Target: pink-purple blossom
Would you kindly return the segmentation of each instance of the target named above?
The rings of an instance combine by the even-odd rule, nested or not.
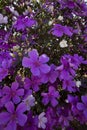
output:
[[[17,31],[22,30],[22,31],[28,27],[29,28],[36,24],[36,21],[34,19],[30,18],[27,16],[24,17],[22,16],[18,18],[14,26],[15,29],[16,27]]]
[[[43,54],[40,56],[39,55],[37,51],[37,50],[34,49],[32,50],[28,53],[29,58],[27,57],[23,57],[22,64],[24,67],[30,68],[31,71],[34,76],[40,76],[41,73],[48,73],[50,71],[50,67],[51,66],[47,65],[48,60],[49,62],[49,57],[47,55]]]
[[[65,35],[72,36],[73,34],[71,30],[68,26],[63,26],[60,24],[55,24],[53,28],[51,30],[53,35],[57,36],[58,37],[62,37],[65,33]]]
[[[19,126],[24,126],[25,122],[26,124],[27,118],[27,116],[23,113],[26,111],[26,107],[25,104],[21,103],[18,105],[16,109],[15,108],[14,104],[12,102],[8,102],[5,106],[7,111],[5,112],[1,112],[0,115],[0,125],[6,125],[5,129],[8,130],[13,130],[11,129],[16,130],[17,128],[17,124],[19,124]]]
[[[3,89],[3,95],[2,99],[1,99],[4,104],[9,101],[11,100],[16,104],[18,104],[21,100],[21,96],[25,95],[24,94],[24,89],[23,88],[19,88],[19,84],[17,82],[13,82],[11,86],[11,89],[9,86],[5,86]]]
[[[46,105],[50,102],[53,107],[55,107],[58,103],[59,93],[60,92],[56,91],[56,89],[52,86],[49,87],[49,92],[48,93],[44,93],[44,92],[41,94],[43,97],[42,101],[44,105]]]

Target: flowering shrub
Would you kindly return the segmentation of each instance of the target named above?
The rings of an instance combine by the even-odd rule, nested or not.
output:
[[[50,130],[79,130],[82,128],[87,129],[87,3],[83,0],[29,0],[14,0],[10,0],[6,1],[0,0],[0,130]]]

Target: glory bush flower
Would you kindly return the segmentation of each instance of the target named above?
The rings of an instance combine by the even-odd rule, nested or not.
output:
[[[51,67],[49,68],[51,68],[49,72],[47,74],[43,74],[43,76],[41,76],[41,82],[46,83],[48,82],[53,83],[56,81],[58,74],[59,73],[55,70],[56,66],[53,64],[49,66]]]
[[[2,99],[1,99],[4,104],[12,99],[12,101],[16,104],[20,102],[21,100],[21,96],[25,95],[24,94],[24,89],[23,88],[19,88],[19,86],[18,82],[13,82],[11,87],[5,86],[3,89],[3,95]]]
[[[24,88],[28,90],[28,89],[32,88],[30,89],[33,89],[33,91],[37,92],[41,89],[39,87],[42,83],[41,77],[40,79],[38,76],[33,76],[32,74],[31,79],[27,78],[25,78],[25,83]]]
[[[28,54],[29,58],[27,57],[23,57],[22,64],[24,67],[30,68],[31,71],[34,76],[40,76],[41,73],[48,73],[50,70],[50,66],[46,64],[49,60],[49,57],[47,55],[43,54],[40,56],[39,55],[36,49],[31,50]]]
[[[7,24],[8,22],[8,17],[6,16],[4,17],[1,13],[0,15],[0,24],[4,24],[2,23]]]
[[[34,116],[32,112],[33,111],[29,111],[29,112],[27,116],[28,117],[27,121],[24,126],[23,129],[24,130],[38,130],[38,116],[36,115]]]
[[[55,24],[53,28],[51,30],[53,35],[58,36],[56,37],[61,37],[65,34],[69,36],[72,36],[73,34],[68,26],[63,26],[60,24]]]
[[[87,120],[87,95],[83,95],[85,96],[81,96],[81,98],[82,102],[78,102],[77,105],[77,109],[83,112],[83,113]]]
[[[69,91],[69,92],[73,92],[77,91],[76,85],[72,78],[68,78],[65,80],[63,80],[63,89],[65,89]]]
[[[44,128],[46,128],[47,118],[45,116],[45,112],[42,112],[38,117],[38,128],[46,129]]]
[[[15,107],[13,103],[12,102],[8,102],[5,106],[7,110],[6,112],[1,112],[0,115],[0,125],[5,125],[6,126],[5,129],[8,130],[13,130],[11,129],[16,130],[17,130],[17,124],[20,126],[24,126],[25,122],[26,124],[27,118],[27,117],[24,113],[26,110],[26,105],[24,103],[20,103],[17,107],[15,111]]]
[[[33,107],[35,104],[35,99],[33,95],[30,95],[26,97],[23,101],[26,105],[28,111],[29,109],[30,111],[31,107]]]
[[[19,32],[19,30],[23,30],[22,31],[28,27],[29,28],[36,24],[36,21],[34,19],[30,18],[27,16],[23,17],[22,15],[20,18],[19,16],[14,26],[14,28],[16,28]]]
[[[67,41],[66,40],[62,40],[59,44],[60,47],[63,48],[68,47]]]
[[[60,130],[82,129],[87,129],[87,86],[87,66],[86,68],[87,62],[87,24],[87,5],[84,0],[14,0],[0,0],[0,63],[0,130],[55,130],[62,129]]]
[[[58,103],[59,93],[60,92],[56,91],[56,89],[52,86],[49,87],[49,92],[48,93],[44,93],[44,92],[41,94],[43,97],[42,101],[44,105],[46,105],[50,102],[53,107],[55,107]]]

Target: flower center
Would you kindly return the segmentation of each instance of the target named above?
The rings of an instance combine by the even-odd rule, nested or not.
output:
[[[35,64],[36,67],[39,67],[40,66],[40,62],[36,61]]]
[[[11,117],[11,120],[16,120],[17,118],[16,112],[14,112]]]
[[[16,94],[16,92],[14,91],[13,92],[12,90],[11,95],[13,98]]]

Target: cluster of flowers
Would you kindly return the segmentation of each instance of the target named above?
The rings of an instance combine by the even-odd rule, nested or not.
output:
[[[48,0],[44,1],[36,0],[26,0],[17,1],[11,0],[4,3],[1,0],[0,5],[0,9],[2,13],[0,15],[0,130],[49,130],[74,130],[80,127],[84,124],[86,128],[87,118],[87,61],[87,5],[85,1],[77,0],[58,0],[52,1]]]

